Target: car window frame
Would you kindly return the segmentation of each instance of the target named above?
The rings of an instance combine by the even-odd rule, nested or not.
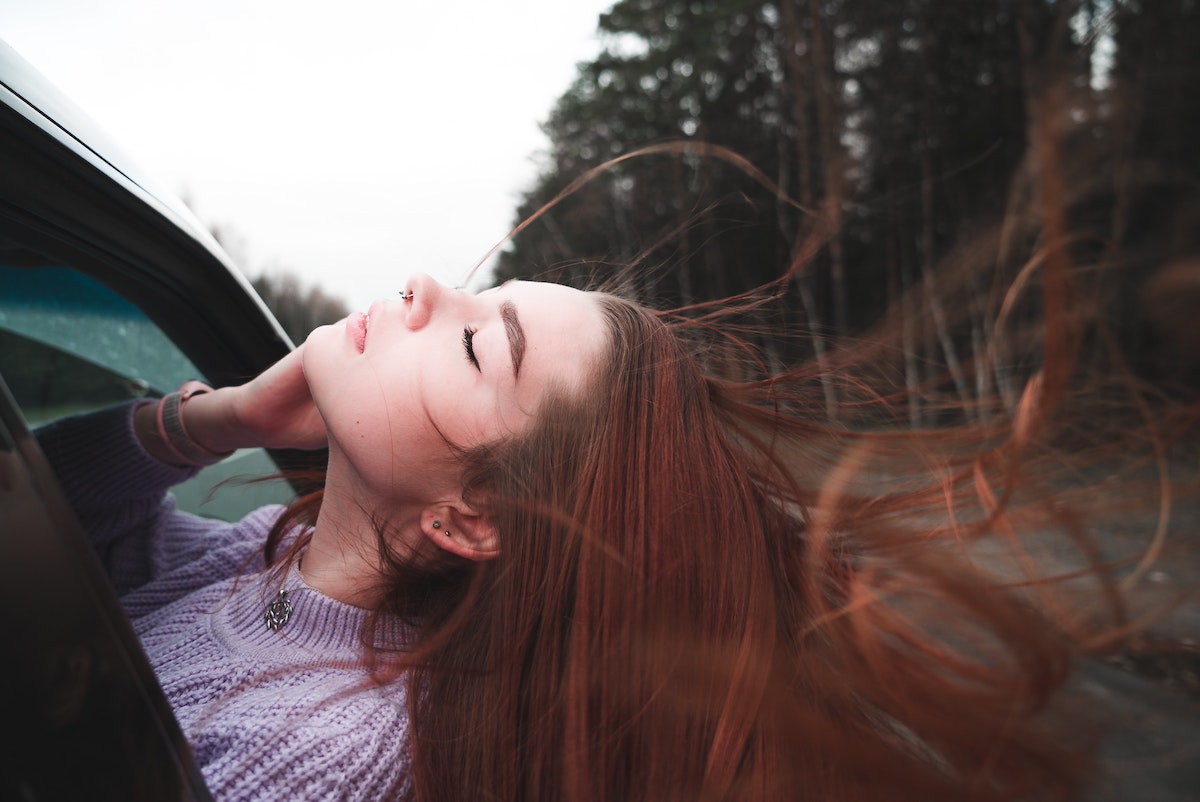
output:
[[[0,237],[90,276],[138,307],[194,362],[203,379],[216,386],[239,383],[255,376],[295,347],[276,320],[212,237],[181,204],[159,190],[84,115],[9,46],[0,41]],[[0,379],[0,479],[12,486],[0,493],[29,512],[34,548],[52,541],[67,543],[73,556],[62,562],[90,577],[86,583],[108,623],[102,628],[125,650],[120,662],[133,667],[135,698],[149,698],[158,718],[157,731],[176,747],[159,769],[180,771],[187,789],[180,798],[203,801],[211,799],[161,688],[116,598],[25,419]],[[306,470],[324,463],[322,452],[270,451],[280,469]],[[71,771],[72,754],[49,755],[63,771]],[[22,654],[7,661],[6,672],[35,656]],[[6,626],[26,613],[9,608]],[[15,732],[37,722],[9,721]],[[19,695],[24,689],[12,683],[5,691]]]

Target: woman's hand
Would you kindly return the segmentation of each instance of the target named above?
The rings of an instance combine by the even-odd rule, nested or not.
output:
[[[313,401],[302,369],[303,349],[303,344],[252,381],[237,387],[224,389],[211,395],[227,392],[232,397],[229,411],[232,415],[233,429],[228,434],[244,441],[238,444],[282,448],[315,449],[327,446],[325,425]],[[187,412],[192,412],[191,405],[203,397],[199,396],[190,400]],[[192,425],[190,416],[185,422],[191,433]]]
[[[303,345],[245,384],[192,395],[180,409],[179,415],[189,439],[211,452],[218,454],[246,447],[317,449],[327,446],[326,429],[313,401],[302,369]],[[156,422],[157,404],[139,407],[135,416],[135,430],[144,447],[155,457],[171,464],[182,464],[178,453],[165,445]]]

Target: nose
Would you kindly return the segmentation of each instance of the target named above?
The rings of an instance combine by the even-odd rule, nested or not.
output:
[[[409,313],[405,321],[406,326],[414,331],[427,324],[435,310],[444,304],[450,291],[430,276],[424,273],[418,273],[413,275],[405,285],[404,294],[412,293],[411,299],[406,302],[410,304]]]

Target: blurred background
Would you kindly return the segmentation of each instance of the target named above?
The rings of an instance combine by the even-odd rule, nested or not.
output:
[[[0,5],[0,34],[191,206],[262,293],[293,337],[398,290],[415,270],[457,286],[517,222],[541,214],[470,281],[472,289],[512,277],[547,278],[581,286],[609,282],[631,297],[659,306],[684,306],[745,292],[778,278],[790,262],[805,264],[749,321],[759,351],[771,364],[816,363],[813,396],[833,417],[865,389],[876,390],[905,426],[976,423],[1013,412],[1044,351],[1043,269],[1049,213],[1061,208],[1069,253],[1080,372],[1101,384],[1078,388],[1068,448],[1125,425],[1122,391],[1138,402],[1197,396],[1200,363],[1200,0],[466,0],[452,5],[344,0],[336,4],[274,0],[11,0]],[[1125,771],[1163,771],[1124,799],[1195,800],[1200,688],[1199,613],[1194,602],[1146,642],[1089,671],[1118,670],[1096,680],[1122,698],[1129,731],[1112,747]],[[662,142],[675,146],[610,168],[560,204],[546,206],[577,178],[610,159]],[[1196,569],[1173,566],[1150,576],[1166,590],[1197,587]],[[739,154],[762,173],[723,160],[711,145]],[[1176,524],[1196,532],[1195,509]],[[878,426],[880,419],[843,420],[841,424]],[[860,368],[840,383],[839,365]],[[1178,469],[1194,480],[1194,460]]]
[[[1118,339],[1135,344],[1135,362],[1169,361],[1191,380],[1200,363],[1189,346],[1196,293],[1187,262],[1197,243],[1193,200],[1200,168],[1200,103],[1196,102],[1200,8],[1196,0],[781,0],[466,1],[453,7],[347,0],[332,7],[304,2],[216,0],[202,4],[148,0],[41,0],[0,6],[0,33],[187,201],[257,284],[298,339],[314,322],[394,292],[417,269],[455,286],[506,232],[592,166],[647,145],[671,141],[718,144],[743,155],[789,196],[786,203],[746,174],[696,150],[622,164],[543,216],[475,277],[473,288],[513,276],[541,276],[583,285],[638,264],[625,291],[651,303],[677,304],[730,294],[771,279],[797,254],[814,251],[784,310],[807,333],[801,349],[864,330],[926,288],[925,309],[896,327],[910,389],[934,372],[948,372],[947,390],[962,400],[991,392],[993,379],[968,369],[997,319],[999,301],[986,293],[1018,271],[1038,240],[1035,129],[1059,131],[1071,224],[1096,239],[1085,261],[1110,251],[1126,262],[1172,268],[1132,273],[1106,288]]]
[[[1168,0],[623,0],[601,17],[604,50],[588,64],[546,118],[551,158],[514,214],[515,221],[535,214],[591,167],[645,145],[682,140],[673,152],[622,162],[540,216],[499,256],[495,277],[542,276],[581,286],[615,281],[621,292],[660,308],[688,307],[765,286],[796,260],[803,268],[743,317],[717,319],[721,330],[747,335],[764,365],[812,365],[811,411],[848,427],[881,427],[883,405],[901,427],[988,424],[1014,414],[1022,394],[1061,342],[1047,344],[1052,291],[1065,298],[1056,336],[1069,340],[1077,362],[1053,428],[1065,454],[1080,455],[1138,429],[1176,398],[1188,400],[1193,421],[1200,395],[1200,41],[1200,1]],[[1170,466],[1181,501],[1170,520],[1175,559],[1162,559],[1148,583],[1175,603],[1172,616],[1103,664],[1089,664],[1082,676],[1114,710],[1123,730],[1105,745],[1114,785],[1090,798],[1180,802],[1200,798],[1200,609],[1192,592],[1200,583],[1195,557],[1197,465],[1194,450]],[[1096,544],[1107,555],[1140,554],[1148,527],[1131,527],[1129,540],[1107,519]],[[725,146],[754,164],[761,176],[723,160],[704,143]],[[1154,484],[1121,487],[1115,471],[1098,504]],[[719,371],[721,339],[703,353]],[[1136,461],[1130,449],[1115,462]]]
[[[576,64],[594,58],[601,48],[596,22],[605,0],[519,0],[503,3],[469,0],[452,5],[413,2],[274,0],[13,0],[0,3],[0,36],[56,84],[166,187],[181,196],[217,235],[246,275],[276,277],[285,294],[306,296],[314,288],[356,310],[400,288],[410,272],[423,271],[456,286],[510,227],[520,192],[533,181],[548,143],[538,126],[576,75]]]

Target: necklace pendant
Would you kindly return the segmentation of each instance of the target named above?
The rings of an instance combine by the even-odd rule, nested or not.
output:
[[[288,594],[286,590],[281,589],[275,599],[268,606],[265,613],[265,621],[269,630],[274,631],[286,624],[290,617],[293,608],[288,598]]]

